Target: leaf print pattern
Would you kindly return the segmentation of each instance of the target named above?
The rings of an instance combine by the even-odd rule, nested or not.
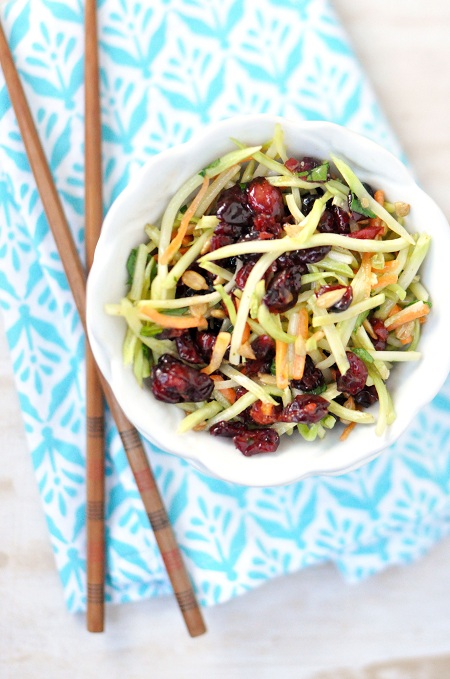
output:
[[[267,112],[293,117],[334,120],[371,137],[401,156],[401,151],[352,52],[347,39],[327,0],[262,0],[256,3],[233,0],[102,0],[98,2],[101,51],[101,97],[103,136],[104,204],[106,209],[149,156],[187,140],[207,122],[240,113]],[[364,578],[391,564],[406,563],[419,556],[450,531],[450,433],[448,425],[450,379],[440,393],[391,449],[364,467],[340,477],[312,478],[286,487],[261,489],[234,486],[202,475],[185,462],[146,443],[148,454],[202,605],[212,605],[249,590],[269,578],[332,559],[349,581]],[[0,75],[0,299],[29,446],[67,606],[72,612],[84,609],[86,602],[85,581],[84,336],[30,170],[2,77]],[[3,21],[81,258],[84,254],[83,79],[83,0],[15,0],[2,9]],[[122,602],[170,593],[171,589],[120,440],[108,413],[106,420],[107,601]]]

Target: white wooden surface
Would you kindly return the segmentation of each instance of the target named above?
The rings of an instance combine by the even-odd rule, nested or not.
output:
[[[242,598],[205,612],[210,633],[195,640],[188,639],[171,598],[107,609],[107,631],[102,635],[87,635],[82,616],[70,616],[65,610],[26,444],[2,325],[0,328],[0,678],[136,679],[146,677],[177,679],[231,678],[338,679],[445,679],[450,676],[450,595],[448,585],[450,565],[450,541],[443,542],[419,562],[402,569],[392,569],[362,584],[349,586],[327,565],[269,583]],[[355,47],[424,186],[450,216],[450,47],[450,5],[447,0],[380,0],[376,2],[334,1],[349,32]]]

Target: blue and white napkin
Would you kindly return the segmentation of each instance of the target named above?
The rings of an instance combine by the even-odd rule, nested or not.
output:
[[[270,112],[294,118],[325,119],[341,123],[401,153],[330,4],[325,0],[153,0],[99,0],[105,209],[122,190],[135,170],[151,155],[183,141],[208,122],[239,113]],[[432,403],[424,409],[398,443],[364,468],[337,478],[313,478],[287,487],[260,489],[238,487],[205,477],[180,460],[148,444],[150,459],[201,602],[206,605],[227,600],[273,577],[325,561],[334,561],[347,579],[360,579],[392,564],[409,562],[450,532],[450,381]],[[4,84],[0,74],[0,298],[31,455],[66,600],[71,612],[85,607],[85,425],[83,333],[40,202]],[[83,0],[14,0],[3,11],[4,24],[76,242],[83,258]],[[108,417],[107,436],[107,600],[123,602],[170,592],[170,587],[116,430]]]

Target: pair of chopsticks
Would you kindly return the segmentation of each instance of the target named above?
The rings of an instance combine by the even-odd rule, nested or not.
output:
[[[104,617],[104,452],[103,427],[103,396],[105,397],[118,429],[132,471],[166,568],[179,607],[190,635],[194,637],[204,633],[206,628],[165,508],[138,433],[125,416],[103,376],[96,369],[92,355],[87,351],[87,456],[88,602],[88,630],[102,632]],[[48,222],[53,234],[84,330],[86,331],[86,275],[77,252],[24,92],[7,40],[0,21],[0,62],[26,151]],[[86,251],[88,268],[91,262],[102,218],[101,179],[101,142],[98,85],[98,62],[96,0],[86,0],[86,120]]]

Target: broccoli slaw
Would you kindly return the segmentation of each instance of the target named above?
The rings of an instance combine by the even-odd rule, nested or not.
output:
[[[276,451],[281,436],[298,433],[306,442],[321,438],[339,422],[344,424],[343,441],[355,426],[375,424],[378,436],[396,419],[394,405],[386,384],[396,362],[420,360],[419,344],[421,329],[432,306],[419,274],[431,242],[428,234],[410,234],[405,225],[410,206],[403,202],[389,202],[379,188],[364,184],[342,159],[289,158],[281,126],[276,126],[273,140],[250,148],[233,139],[238,148],[213,161],[183,184],[170,199],[159,225],[145,225],[146,242],[133,249],[128,259],[128,293],[118,304],[107,304],[106,312],[125,318],[127,328],[123,345],[123,362],[132,369],[139,384],[150,387],[155,398],[177,405],[185,414],[179,425],[180,434],[193,429],[231,438],[244,455]],[[378,400],[378,418],[366,410]]]

